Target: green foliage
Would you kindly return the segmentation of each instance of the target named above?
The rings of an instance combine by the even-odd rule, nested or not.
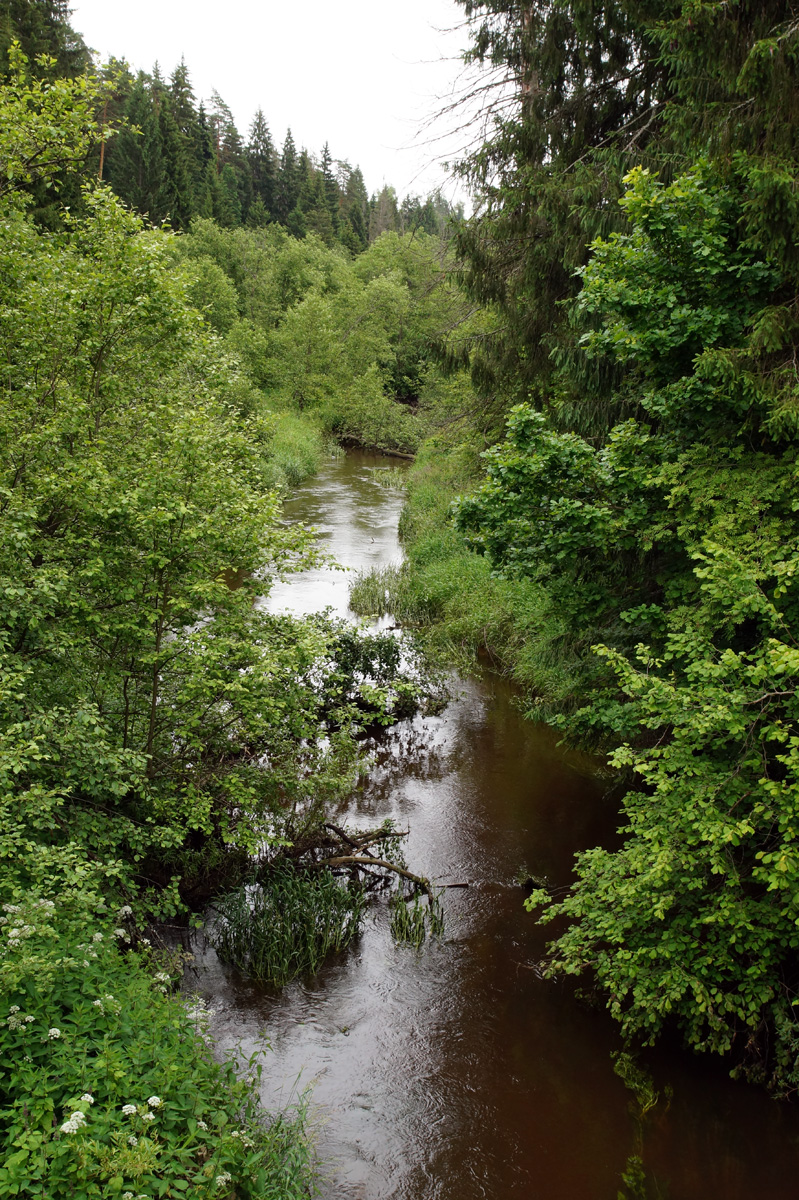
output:
[[[262,1124],[255,1087],[261,1068],[255,1061],[215,1063],[207,1043],[207,1018],[201,1002],[170,996],[173,973],[160,968],[144,944],[132,950],[128,908],[113,914],[87,892],[77,892],[57,905],[30,892],[5,905],[0,936],[0,978],[3,1000],[0,1010],[0,1108],[3,1118],[0,1197],[45,1194],[53,1200],[83,1200],[108,1196],[285,1197],[307,1196],[312,1174],[301,1112],[266,1127]]]
[[[16,194],[32,183],[50,184],[61,171],[82,165],[90,148],[106,129],[97,127],[96,110],[103,95],[103,87],[94,76],[84,75],[76,79],[38,78],[31,74],[29,61],[16,41],[9,47],[9,79],[3,83],[3,122],[0,128],[0,197]],[[37,60],[37,67],[50,71],[55,65],[55,60],[44,57]]]
[[[262,884],[245,886],[214,903],[218,915],[209,931],[210,940],[222,958],[250,977],[280,988],[297,976],[315,974],[329,955],[345,948],[359,932],[365,906],[364,892],[356,885],[343,885],[326,869],[305,873],[285,864],[271,868]]]
[[[694,1048],[737,1053],[780,1088],[795,1076],[796,840],[794,737],[796,667],[792,633],[798,615],[792,581],[797,505],[792,388],[781,366],[792,335],[774,314],[785,289],[784,275],[742,231],[748,200],[748,166],[725,178],[702,163],[667,187],[640,170],[631,174],[624,203],[633,231],[596,244],[573,320],[591,324],[582,337],[586,353],[624,364],[626,400],[637,412],[599,440],[559,431],[543,416],[522,405],[511,414],[507,441],[486,454],[488,482],[454,508],[467,539],[507,576],[541,580],[571,627],[593,641],[602,665],[586,704],[563,723],[572,732],[626,741],[610,758],[618,769],[638,775],[642,785],[623,800],[624,844],[618,851],[590,850],[577,857],[578,880],[567,897],[553,904],[539,891],[528,903],[547,905],[543,920],[566,916],[571,924],[552,946],[551,971],[591,972],[626,1033],[648,1043],[674,1022]],[[779,1031],[776,1053],[766,1049],[766,1030]]]
[[[433,938],[442,936],[444,928],[443,912],[437,895],[431,900],[429,895],[423,903],[417,891],[411,900],[407,899],[404,893],[401,889],[393,895],[390,901],[391,918],[390,925],[392,936],[397,942],[409,944],[417,948],[421,947],[427,937]]]

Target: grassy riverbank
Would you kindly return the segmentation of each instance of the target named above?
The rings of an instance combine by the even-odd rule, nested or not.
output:
[[[575,653],[565,643],[565,631],[544,588],[530,579],[506,579],[493,574],[488,560],[468,549],[450,517],[453,499],[476,488],[481,480],[479,451],[472,445],[450,446],[430,438],[407,473],[407,499],[399,527],[407,559],[401,567],[384,568],[360,577],[352,588],[351,605],[363,617],[391,611],[403,626],[419,629],[437,655],[468,673],[482,660],[521,686],[531,709],[542,717],[559,709],[574,696],[580,667]]]

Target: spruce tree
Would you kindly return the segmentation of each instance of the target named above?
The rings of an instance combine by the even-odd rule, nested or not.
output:
[[[277,180],[275,208],[276,219],[282,224],[287,225],[291,214],[297,206],[300,188],[300,173],[297,152],[290,128],[288,129],[282,150]]]
[[[256,113],[250,128],[249,139],[246,149],[246,155],[252,179],[254,202],[260,201],[269,216],[276,216],[275,208],[277,199],[277,165],[275,149],[263,111],[259,108]]]
[[[323,191],[323,200],[330,218],[332,230],[334,235],[338,232],[339,224],[339,210],[340,198],[338,184],[333,171],[333,165],[327,141],[323,148],[320,169]]]
[[[162,206],[164,181],[164,166],[161,130],[153,93],[154,86],[145,74],[140,72],[132,88],[125,108],[126,126],[121,129],[115,140],[113,160],[110,165],[109,179],[114,189],[126,203],[155,222],[166,214]]]
[[[90,63],[90,54],[81,36],[70,25],[70,10],[67,0],[3,0],[0,10],[0,79],[5,74],[7,67],[7,52],[12,41],[17,40],[30,62],[30,69],[35,75],[42,69],[34,62],[37,56],[46,55],[56,60],[54,73],[57,77],[74,77],[82,73]]]

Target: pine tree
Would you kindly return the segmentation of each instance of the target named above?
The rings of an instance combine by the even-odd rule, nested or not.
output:
[[[275,215],[277,220],[284,225],[288,224],[289,217],[296,207],[299,198],[300,184],[300,176],[298,159],[295,145],[290,128],[287,132],[282,151],[277,180],[275,208]]]
[[[75,77],[83,72],[91,62],[89,52],[81,36],[69,25],[70,10],[67,0],[3,0],[0,10],[0,79],[5,74],[8,48],[13,40],[19,41],[22,49],[30,61],[30,68],[35,75],[41,70],[34,61],[38,55],[48,55],[56,60],[55,72],[57,76]]]
[[[276,153],[267,122],[260,107],[256,113],[250,128],[248,145],[245,149],[253,184],[254,202],[260,201],[269,216],[274,216],[277,197],[277,170]]]
[[[145,74],[140,72],[132,88],[125,107],[127,125],[121,129],[115,140],[113,158],[109,164],[109,181],[119,196],[133,208],[146,215],[155,223],[166,214],[162,206],[164,179],[164,161],[160,125],[153,94],[153,86]]]

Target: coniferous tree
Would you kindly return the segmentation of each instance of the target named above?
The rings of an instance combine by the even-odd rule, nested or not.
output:
[[[296,149],[290,128],[288,129],[282,150],[277,180],[275,211],[276,219],[284,225],[288,224],[290,214],[295,210],[299,198],[300,186],[300,168]]]
[[[461,226],[457,240],[465,285],[476,300],[498,306],[503,318],[498,333],[475,347],[475,376],[488,398],[498,402],[499,410],[534,391],[547,403],[557,355],[568,351],[565,311],[559,304],[577,290],[576,271],[585,263],[590,240],[627,227],[617,203],[626,171],[643,160],[654,166],[663,161],[654,138],[662,124],[667,74],[656,51],[650,25],[681,8],[680,0],[566,0],[559,4],[520,5],[517,0],[458,0],[472,25],[473,40],[469,60],[505,69],[506,85],[488,142],[461,163],[460,171],[480,197],[477,217]]]
[[[188,229],[192,216],[196,214],[195,199],[192,176],[191,143],[182,132],[174,116],[172,96],[167,90],[161,89],[156,100],[163,161],[163,177],[159,197],[159,210],[168,217],[174,228]]]
[[[153,96],[153,89],[145,74],[140,72],[132,88],[125,107],[126,125],[118,134],[109,173],[109,180],[117,193],[130,206],[156,222],[164,215],[161,207],[164,170],[161,131]]]
[[[327,141],[323,148],[320,169],[324,203],[330,218],[333,235],[337,234],[339,227],[339,190],[337,181],[333,172],[333,165]]]
[[[246,155],[252,179],[254,202],[260,201],[269,216],[275,215],[277,176],[276,152],[263,111],[259,108],[256,113],[250,128],[249,139],[246,149]]]
[[[373,196],[370,201],[369,232],[369,243],[375,241],[384,231],[397,231],[399,224],[399,216],[396,192],[393,187],[384,185],[379,194]]]
[[[219,204],[218,197],[219,187],[213,133],[202,102],[200,102],[197,115],[197,122],[193,133],[192,176],[194,199],[194,210],[197,215],[211,218]]]
[[[353,254],[358,254],[368,246],[368,220],[369,208],[368,195],[361,170],[357,167],[351,170],[345,163],[346,179],[342,204],[342,215],[340,236],[341,240]]]
[[[0,7],[0,79],[5,74],[7,66],[7,52],[12,41],[17,40],[30,62],[29,67],[35,75],[40,70],[35,61],[38,55],[48,55],[56,60],[54,75],[61,77],[73,77],[82,73],[90,63],[90,55],[82,37],[70,25],[70,9],[66,0],[4,0]]]

